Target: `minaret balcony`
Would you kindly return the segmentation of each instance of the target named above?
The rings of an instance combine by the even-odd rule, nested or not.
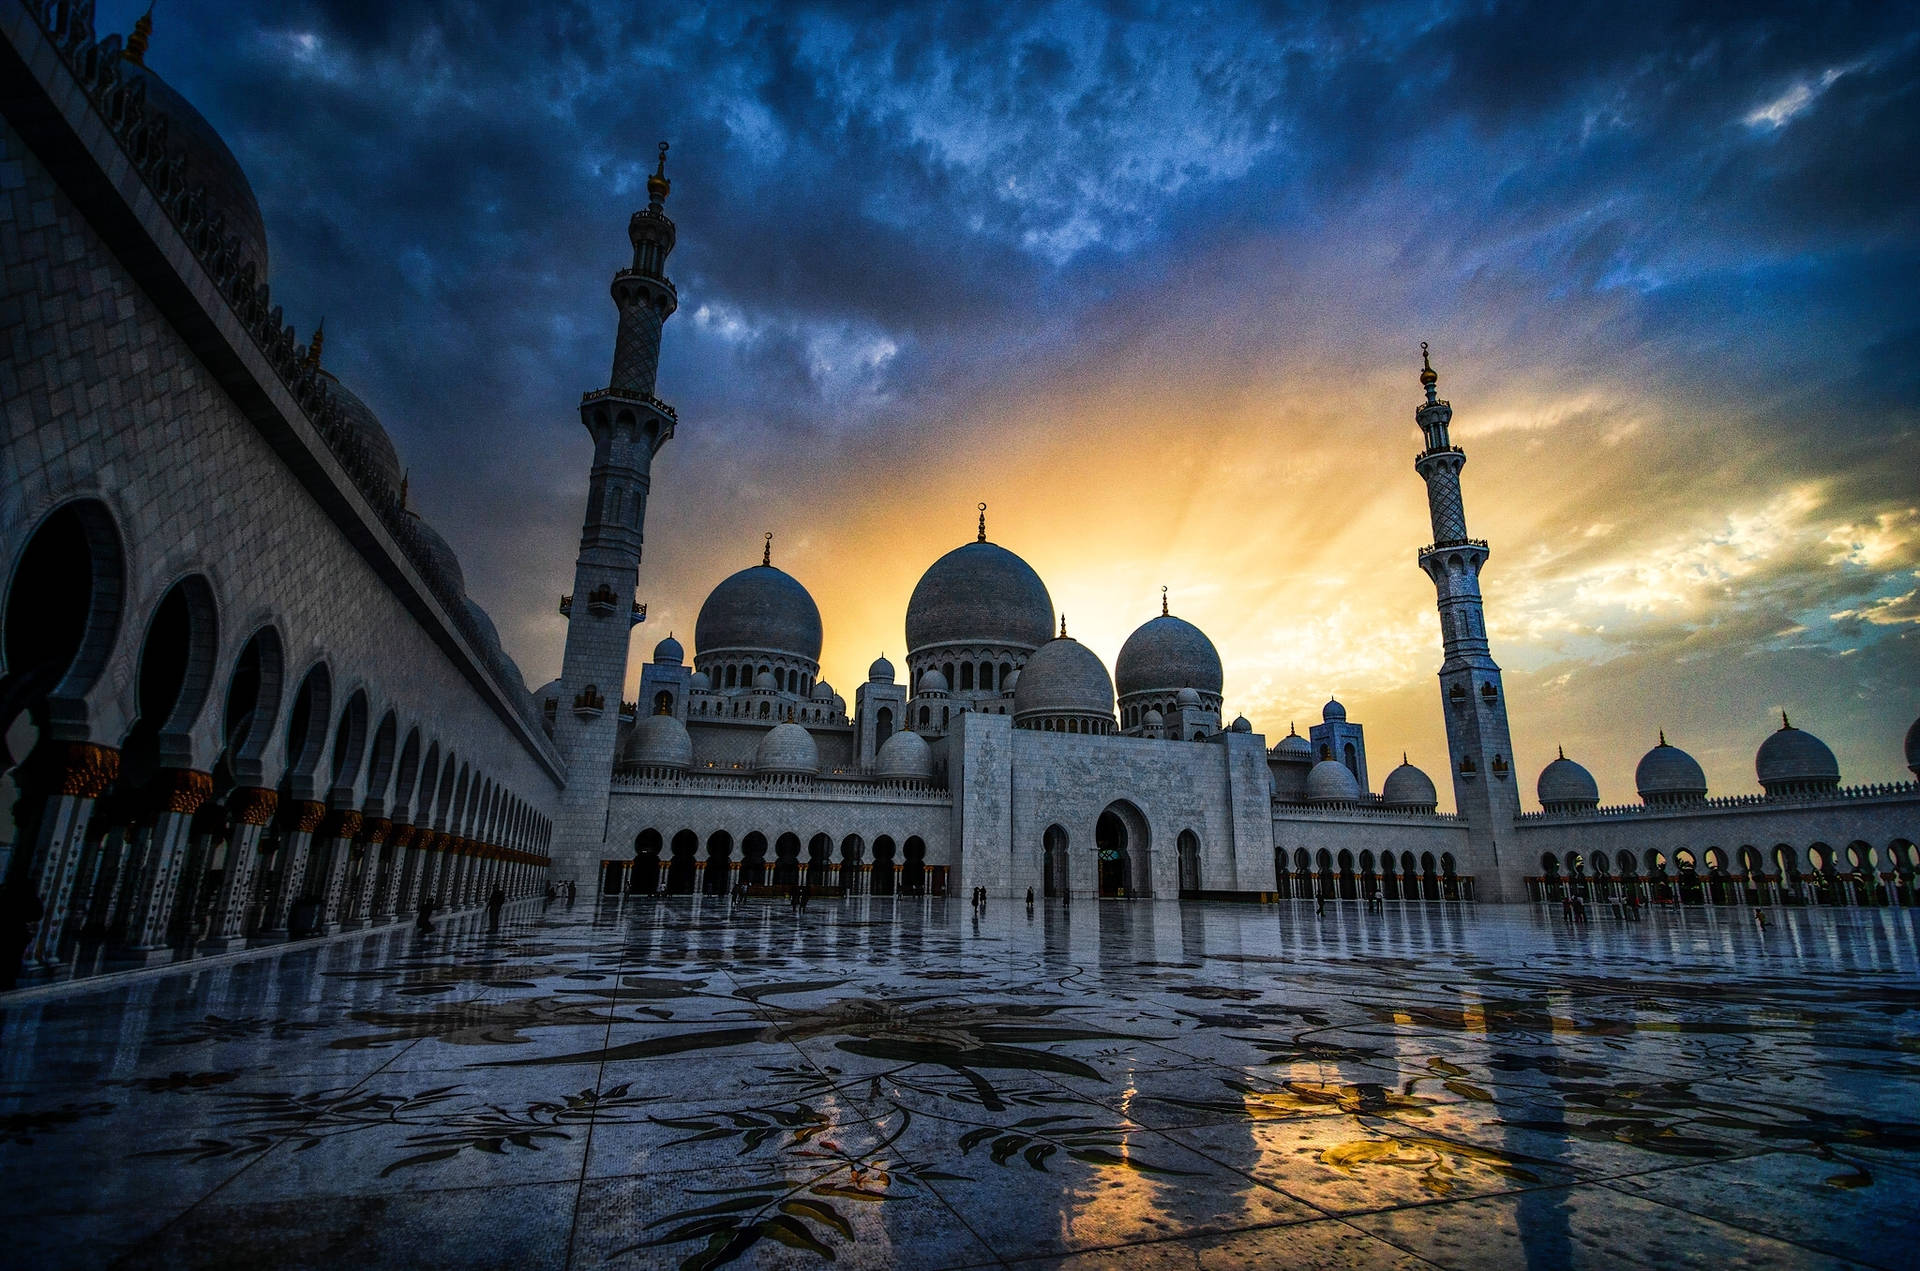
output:
[[[596,616],[607,616],[616,611],[619,599],[618,593],[609,585],[601,584],[589,593],[587,600],[589,611]]]
[[[632,603],[629,616],[630,622],[630,628],[646,621],[648,608],[647,604],[637,601]]]
[[[603,714],[605,707],[605,699],[596,686],[590,684],[574,697],[573,706],[574,714],[583,719],[597,719]]]
[[[648,407],[672,422],[677,422],[677,412],[668,404],[650,395],[632,393],[625,390],[610,387],[583,393],[582,406],[604,400]]]

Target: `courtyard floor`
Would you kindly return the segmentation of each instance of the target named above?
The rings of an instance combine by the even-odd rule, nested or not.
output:
[[[1358,906],[1078,903],[1069,911],[994,901],[977,921],[963,900],[823,899],[797,918],[780,902],[685,898],[517,907],[497,935],[464,918],[423,939],[403,927],[220,965],[0,1004],[0,1263],[11,1266],[477,1267],[816,1266],[1335,1267],[1920,1266],[1920,983],[1911,911],[1780,911],[1762,933],[1740,911],[1692,912],[1570,929],[1545,910],[1418,906],[1369,917]]]

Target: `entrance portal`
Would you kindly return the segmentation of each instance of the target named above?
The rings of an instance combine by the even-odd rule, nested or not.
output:
[[[1095,842],[1098,870],[1098,894],[1103,897],[1141,896],[1151,894],[1151,875],[1147,825],[1143,816],[1129,803],[1117,801],[1105,809],[1096,821]]]

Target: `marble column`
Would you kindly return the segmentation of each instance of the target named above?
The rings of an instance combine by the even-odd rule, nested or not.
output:
[[[387,833],[388,871],[383,885],[378,889],[369,921],[380,923],[390,920],[395,914],[396,907],[404,904],[405,888],[412,861],[411,845],[414,831],[412,827],[404,823],[393,823]]]
[[[315,843],[324,844],[325,858],[324,875],[319,878],[318,894],[320,898],[319,934],[331,934],[340,930],[354,843],[364,819],[360,811],[349,809],[334,809],[326,815],[315,835]]]
[[[211,953],[239,946],[244,941],[246,912],[254,897],[260,859],[259,842],[277,807],[279,795],[270,789],[248,787],[235,790],[229,801],[234,824],[227,851],[227,857],[207,936],[201,947]]]
[[[155,964],[172,960],[173,951],[167,939],[194,816],[212,792],[211,774],[191,769],[163,769],[158,778],[158,806],[155,822],[147,838],[130,897],[124,949],[116,953],[115,961]]]
[[[47,799],[37,823],[31,868],[32,882],[44,908],[26,955],[27,965],[56,966],[74,886],[84,852],[85,841],[95,803],[119,774],[119,751],[91,743],[70,743],[53,792]]]
[[[371,925],[380,875],[384,848],[391,826],[391,821],[377,817],[363,820],[361,832],[357,840],[362,860],[362,872],[357,901],[345,920],[355,926]]]
[[[326,816],[325,804],[311,801],[296,801],[289,808],[289,830],[283,837],[281,852],[283,859],[279,888],[255,938],[260,944],[288,940],[290,914],[295,903],[301,898],[306,878],[309,852],[315,833]]]

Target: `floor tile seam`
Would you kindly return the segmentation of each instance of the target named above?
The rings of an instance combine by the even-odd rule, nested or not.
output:
[[[1850,1266],[1872,1268],[1876,1271],[1898,1271],[1894,1264],[1869,1262],[1859,1257],[1810,1244],[1796,1237],[1776,1234],[1742,1226],[1723,1218],[1657,1195],[1634,1191],[1614,1186],[1610,1180],[1602,1180],[1594,1184],[1610,1191],[1647,1202],[1749,1237],[1755,1236],[1825,1258],[1835,1259]]]
[[[614,972],[613,994],[609,1002],[600,1050],[600,1060],[595,1069],[595,1085],[596,1106],[587,1121],[585,1140],[582,1147],[579,1172],[574,1179],[574,1198],[569,1220],[567,1238],[561,1265],[570,1268],[574,1265],[584,1199],[592,1156],[593,1140],[599,1117],[598,1096],[605,1087],[607,1053],[611,1045],[612,1032],[617,1021],[628,963],[624,956]]]
[[[1379,1234],[1365,1231],[1338,1215],[1320,1215],[1238,1226],[1200,1227],[1146,1239],[1085,1246],[1053,1253],[1034,1254],[1006,1260],[1006,1265],[1013,1268],[1030,1263],[1191,1242],[1198,1240],[1220,1240],[1239,1236],[1321,1225],[1344,1227],[1368,1240],[1384,1244],[1406,1254],[1424,1266],[1443,1266]]]

